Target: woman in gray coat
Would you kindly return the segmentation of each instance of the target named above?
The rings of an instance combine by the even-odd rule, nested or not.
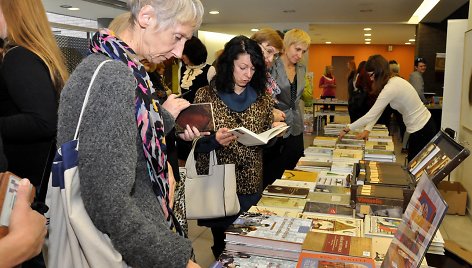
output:
[[[181,230],[172,212],[173,180],[167,166],[164,121],[166,111],[152,98],[153,89],[149,77],[140,61],[144,58],[153,63],[158,63],[173,57],[180,58],[185,43],[202,22],[203,8],[200,0],[152,0],[146,1],[130,0],[131,23],[118,37],[106,29],[97,32],[91,40],[90,49],[92,54],[81,63],[71,76],[61,95],[59,110],[58,145],[72,139],[86,91],[92,76],[98,65],[104,61],[113,60],[104,64],[93,84],[90,97],[80,127],[80,155],[79,168],[81,179],[81,192],[87,212],[98,229],[109,236],[116,250],[121,253],[125,262],[131,267],[200,267],[191,260],[192,252],[191,241],[179,234]],[[174,97],[173,111],[168,111],[175,117],[181,110],[189,105],[187,101]],[[191,136],[200,134],[188,129],[184,135]]]

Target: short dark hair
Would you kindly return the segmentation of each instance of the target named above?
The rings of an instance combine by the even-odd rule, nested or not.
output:
[[[191,63],[195,65],[199,65],[206,62],[208,53],[206,47],[201,41],[201,40],[194,36],[192,36],[192,38],[188,40],[185,44],[182,54],[187,56],[187,57]]]
[[[240,55],[248,53],[251,59],[251,62],[255,69],[255,71],[249,84],[253,88],[254,88],[258,95],[261,95],[265,92],[267,79],[265,63],[261,48],[257,42],[245,36],[240,35],[233,38],[225,44],[224,50],[217,60],[215,80],[215,84],[217,91],[233,92],[235,84],[234,77],[234,61],[237,60]]]
[[[427,64],[425,59],[422,57],[417,57],[416,59],[415,57],[414,66],[417,67],[419,63],[422,63]]]

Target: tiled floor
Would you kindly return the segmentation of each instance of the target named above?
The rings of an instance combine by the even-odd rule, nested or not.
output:
[[[451,240],[457,243],[465,249],[472,251],[472,221],[470,217],[466,216],[446,215],[440,227],[440,230],[445,240]],[[195,253],[197,263],[203,268],[207,268],[214,262],[214,258],[211,249],[213,242],[212,234],[209,228],[202,227],[198,226],[195,220],[189,220],[189,238],[191,239]],[[396,150],[397,162],[403,164],[405,163],[405,154],[401,154],[401,145],[397,138],[400,135],[394,133],[395,146]],[[305,145],[308,146],[313,137],[310,134],[305,137]]]

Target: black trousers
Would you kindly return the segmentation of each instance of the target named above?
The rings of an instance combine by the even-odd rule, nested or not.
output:
[[[409,140],[408,151],[408,160],[409,162],[424,148],[437,133],[439,131],[432,117],[431,117],[423,128],[415,132],[410,134]]]
[[[284,170],[289,170],[294,169],[299,159],[303,156],[304,150],[303,133],[296,136],[291,135],[286,138],[278,138],[277,142],[271,147],[265,149],[263,156],[263,189],[268,185],[273,183],[276,179],[280,179],[282,177]]]

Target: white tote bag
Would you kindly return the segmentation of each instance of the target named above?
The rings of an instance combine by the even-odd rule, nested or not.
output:
[[[49,234],[47,243],[48,249],[47,268],[89,268],[128,267],[122,258],[121,254],[115,250],[108,236],[96,228],[85,209],[80,192],[80,181],[78,167],[79,143],[78,134],[81,121],[90,93],[93,82],[103,64],[112,60],[108,60],[101,63],[95,70],[86,94],[73,140],[62,144],[57,152],[52,166],[46,199],[49,210],[46,214],[48,221],[48,230]]]
[[[209,219],[235,215],[240,212],[240,206],[236,190],[236,185],[235,164],[228,164],[218,165],[215,149],[210,152],[209,167],[209,175],[197,175],[196,164],[194,153],[196,141],[195,140],[185,165],[186,170],[185,187],[185,202],[187,219]]]

